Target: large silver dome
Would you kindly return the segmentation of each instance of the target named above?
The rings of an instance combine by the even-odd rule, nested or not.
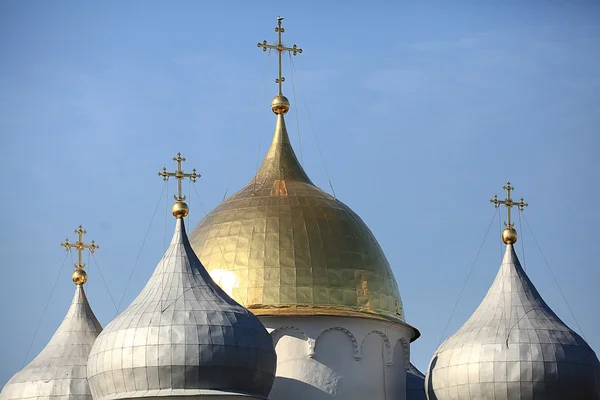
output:
[[[218,396],[249,398],[267,398],[275,376],[276,357],[271,337],[257,318],[233,300],[213,282],[190,246],[182,219],[177,219],[177,225],[171,244],[146,285],[130,306],[111,322],[99,336],[90,353],[87,372],[91,391],[95,400],[126,399],[155,397]]]
[[[513,399],[528,400],[533,399],[556,400],[576,399],[595,400],[600,399],[600,365],[595,353],[581,337],[562,322],[544,301],[522,268],[511,244],[508,244],[502,264],[495,280],[481,304],[466,323],[437,349],[429,366],[426,377],[426,389],[429,400],[470,399],[491,400]]]
[[[92,400],[92,398],[86,377],[86,366],[89,353],[96,338],[102,329],[91,309],[82,286],[78,284],[70,307],[63,321],[47,345],[32,362],[12,377],[4,387],[0,395],[0,400]]]

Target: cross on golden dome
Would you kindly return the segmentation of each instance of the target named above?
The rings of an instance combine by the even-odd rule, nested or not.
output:
[[[278,77],[275,81],[279,86],[279,96],[283,96],[282,91],[282,84],[285,80],[285,77],[282,76],[282,53],[285,51],[289,51],[295,56],[299,53],[303,53],[303,50],[297,47],[295,44],[291,47],[284,47],[282,40],[282,33],[286,31],[282,26],[282,21],[284,18],[278,15],[278,26],[274,29],[278,34],[278,41],[276,45],[268,44],[265,39],[262,43],[258,42],[257,47],[262,48],[265,52],[269,49],[273,49],[277,51],[278,55]]]
[[[516,231],[514,228],[514,224],[511,220],[511,210],[513,206],[518,207],[518,209],[522,211],[522,210],[529,205],[527,204],[522,197],[519,202],[515,202],[511,197],[511,192],[515,189],[512,187],[510,182],[507,182],[503,188],[507,193],[507,197],[503,200],[498,200],[497,194],[489,201],[495,206],[493,207],[497,208],[501,205],[505,205],[507,209],[507,222],[504,222],[506,229],[502,232],[503,241],[508,244],[516,243],[517,237]]]
[[[166,167],[162,168],[164,169],[157,174],[162,177],[164,181],[167,181],[169,177],[176,177],[178,184],[178,194],[173,196],[177,202],[182,202],[186,200],[186,196],[182,196],[182,188],[181,183],[184,178],[189,178],[195,184],[196,180],[201,175],[196,173],[196,169],[193,169],[191,174],[189,173],[185,173],[182,169],[182,165],[181,163],[187,160],[183,157],[179,151],[176,158],[175,156],[172,160],[177,162],[177,170],[173,172],[167,172]]]
[[[191,174],[189,173],[185,173],[182,169],[182,162],[186,161],[179,151],[176,158],[175,156],[172,160],[177,162],[177,169],[173,172],[168,172],[165,166],[157,175],[161,176],[165,182],[171,177],[175,177],[177,179],[178,187],[178,191],[174,198],[177,202],[172,209],[173,215],[177,218],[185,218],[189,212],[188,206],[183,202],[186,200],[186,196],[182,194],[182,180],[185,178],[189,178],[194,184],[201,174],[197,174],[196,169],[193,169]]]
[[[74,247],[78,252],[78,263],[74,265],[76,269],[72,276],[73,282],[78,285],[84,284],[87,280],[87,274],[83,270],[86,266],[86,264],[82,262],[82,253],[85,249],[89,249],[90,253],[93,254],[96,250],[100,248],[95,243],[93,239],[90,244],[84,243],[83,239],[83,235],[88,233],[83,229],[81,225],[73,232],[78,235],[78,239],[76,243],[70,243],[67,237],[64,243],[61,243],[61,246],[65,247],[65,249],[68,253]]]

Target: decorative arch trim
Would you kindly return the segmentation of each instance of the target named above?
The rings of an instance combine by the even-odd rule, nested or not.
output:
[[[408,342],[405,338],[401,337],[398,341],[401,345],[403,349],[404,358],[405,364],[405,369],[408,371],[410,368],[410,346]]]
[[[359,360],[362,358],[361,355],[357,340],[353,334],[348,329],[341,327],[332,327],[326,329],[320,333],[316,340],[317,343],[319,339],[323,334],[324,334],[329,331],[336,330],[340,331],[346,335],[351,340],[353,352],[353,356],[355,360]]]
[[[307,342],[307,356],[311,358],[315,357],[315,341],[307,336],[306,333],[299,328],[295,326],[291,325],[282,326],[277,328],[270,332],[272,338],[275,346],[276,344],[275,340],[275,335],[286,330],[290,330],[298,332],[303,340]]]
[[[361,343],[360,350],[360,355],[362,359],[362,354],[364,343],[368,337],[372,334],[377,334],[382,338],[385,350],[386,363],[387,367],[393,365],[393,357],[391,345],[389,340],[386,334],[378,330],[373,330],[367,334]]]

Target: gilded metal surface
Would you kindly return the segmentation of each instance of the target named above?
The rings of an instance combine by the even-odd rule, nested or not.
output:
[[[464,325],[437,349],[429,366],[426,378],[426,388],[429,400],[465,399],[470,400],[538,399],[553,400],[577,399],[600,400],[600,364],[594,352],[584,340],[561,321],[544,301],[522,268],[511,244],[509,244],[495,280],[479,307]]]
[[[269,49],[273,49],[277,51],[278,57],[278,67],[279,74],[275,81],[279,87],[279,96],[283,96],[282,91],[282,84],[285,80],[285,77],[282,76],[282,55],[284,51],[289,51],[295,56],[299,53],[303,53],[303,50],[299,48],[294,44],[291,48],[283,46],[282,37],[282,33],[286,31],[282,26],[283,17],[280,16],[277,18],[278,22],[278,26],[274,29],[278,34],[278,41],[276,45],[269,45],[265,39],[262,43],[258,42],[257,47],[262,48],[265,52]]]
[[[219,205],[202,220],[190,235],[192,246],[215,281],[237,301],[259,315],[336,315],[359,316],[398,321],[404,321],[403,309],[397,284],[387,259],[372,233],[356,213],[344,204],[315,186],[300,165],[290,143],[283,115],[279,113],[272,144],[257,174],[245,187]]]
[[[271,106],[272,111],[276,114],[286,114],[289,110],[290,109],[290,105],[289,101],[285,96],[281,95],[276,95],[272,101]]]
[[[218,395],[224,398],[266,398],[274,381],[276,357],[271,337],[257,317],[234,301],[214,283],[191,248],[186,233],[183,219],[177,219],[172,242],[143,290],[125,310],[111,322],[98,337],[90,353],[87,371],[90,388],[95,400],[191,396]]]
[[[72,276],[72,280],[76,285],[80,285],[84,284],[87,280],[87,274],[83,270],[86,266],[86,264],[82,262],[82,253],[85,249],[89,249],[90,253],[93,254],[96,250],[100,248],[95,243],[93,239],[90,244],[83,243],[83,235],[88,233],[80,225],[78,229],[73,232],[78,234],[78,239],[76,243],[70,243],[67,237],[62,245],[68,253],[74,247],[78,252],[78,263],[73,265],[76,269]]]
[[[409,367],[406,373],[406,400],[426,400],[425,387],[425,376],[417,367],[410,363]]]
[[[73,272],[72,276],[72,280],[74,284],[78,285],[82,285],[86,283],[87,281],[87,273],[82,269],[77,269]]]
[[[502,188],[507,192],[507,196],[505,200],[498,200],[497,195],[493,195],[495,196],[489,201],[493,203],[495,208],[497,208],[501,205],[505,205],[507,209],[507,222],[504,223],[507,229],[503,230],[502,237],[505,244],[512,244],[516,243],[517,239],[517,233],[514,229],[514,224],[511,220],[511,210],[513,206],[519,207],[517,208],[522,211],[529,204],[525,203],[522,197],[519,202],[514,202],[511,197],[511,193],[514,189],[508,181],[507,184]]]
[[[12,377],[4,387],[0,395],[0,400],[92,400],[92,398],[86,377],[86,367],[90,350],[95,340],[102,328],[91,309],[82,286],[78,285],[75,290],[75,294],[69,309],[63,321],[47,345],[32,362]]]
[[[182,180],[185,178],[189,178],[194,184],[196,181],[196,179],[200,177],[200,174],[197,174],[196,169],[193,169],[191,174],[189,173],[185,173],[182,169],[182,162],[185,162],[187,160],[181,156],[181,153],[178,153],[176,158],[175,156],[172,160],[177,162],[177,167],[176,171],[172,172],[167,171],[165,166],[162,171],[158,172],[158,175],[162,177],[164,181],[168,181],[169,177],[174,177],[177,179],[178,189],[178,194],[174,195],[174,199],[178,202],[182,202],[186,200],[186,196],[182,195]]]
[[[511,227],[512,228],[505,228],[502,232],[502,241],[506,244],[512,244],[516,243],[518,239],[518,235],[516,230],[515,229]]]
[[[185,202],[181,201],[177,201],[172,207],[172,213],[175,218],[184,218],[188,216],[189,212],[189,208],[187,204]]]

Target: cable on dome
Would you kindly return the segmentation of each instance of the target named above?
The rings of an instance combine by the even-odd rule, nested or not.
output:
[[[166,244],[167,236],[168,217],[169,211],[168,213],[169,196],[165,196],[165,215],[164,226],[163,249],[163,259],[167,248]],[[161,273],[161,291],[160,302],[162,308],[162,302],[164,291],[164,263],[163,266],[163,270]],[[168,179],[165,181],[167,194],[169,192],[168,188],[168,184],[169,180]],[[161,261],[162,263],[162,258]]]
[[[188,221],[192,221],[191,220],[190,216],[192,207],[191,206],[191,183],[192,183],[191,179],[188,179],[188,192],[187,196],[188,200],[188,208],[189,206],[188,214],[187,219],[188,217]]]
[[[325,161],[319,142],[312,120],[308,106],[301,90],[299,90],[302,99],[304,104],[307,111],[307,114],[315,140],[317,147],[322,163],[324,169],[334,198],[337,197],[333,186],[329,172],[326,165]],[[295,65],[292,59],[290,58],[291,63],[293,71],[296,71],[296,76],[300,86],[300,79],[298,76],[297,70],[295,69]]]
[[[75,261],[74,260],[72,252],[69,251],[70,257],[71,255],[71,260],[72,264],[76,265]]]
[[[166,250],[167,232],[168,221],[169,207],[169,196],[165,196],[165,216],[164,225],[163,246],[163,255]],[[167,187],[166,190],[168,194],[168,180],[169,182],[168,178],[166,182]]]
[[[164,307],[162,305],[162,297],[161,300],[161,313],[165,312],[166,310],[174,304],[188,291],[199,287],[200,286],[192,286],[188,288],[187,288],[172,301],[169,303]],[[195,186],[193,186],[193,187],[202,209],[205,215],[207,214],[206,210],[202,202],[198,192]],[[229,264],[226,259],[224,255],[224,253],[220,244],[218,240],[217,239],[217,244],[221,253],[222,257],[226,264]]]
[[[512,331],[527,314],[532,311],[538,309],[540,309],[540,307],[533,307],[527,311],[517,320],[515,324],[513,324],[508,332],[507,332],[505,344],[506,344],[506,348],[509,348],[509,342],[510,334]]]
[[[88,251],[87,259],[86,264],[87,265],[91,265],[90,262],[90,253],[92,253]],[[91,293],[90,292],[90,290],[91,286],[89,285],[88,284],[87,294]]]
[[[153,214],[149,225],[145,234],[139,251],[138,252],[136,259],[130,273],[125,287],[117,308],[117,315],[119,310],[120,310],[126,293],[137,265],[147,238],[154,220],[164,193],[167,186],[167,182],[165,182],[158,201]]]
[[[271,50],[269,50],[263,68],[263,72],[262,74],[264,77],[257,91],[251,110],[250,114],[246,123],[243,136],[239,150],[237,155],[234,159],[234,163],[223,198],[224,201],[226,198],[239,163],[244,146],[247,138],[250,125],[256,106],[259,97],[260,89],[264,81],[265,89],[265,103],[266,99],[268,68],[269,57],[271,54]],[[259,155],[260,153],[260,146],[259,148]]]
[[[115,309],[118,313],[118,309],[113,297],[109,289],[103,274],[102,273],[98,263],[93,253],[89,252],[88,253],[88,260],[90,256],[91,253],[91,256],[98,271],[104,286]]]
[[[261,146],[262,136],[264,124],[264,112],[260,114],[261,116],[259,134],[258,147],[257,151],[256,166],[256,172],[258,172],[260,159],[261,150]],[[266,69],[265,71],[265,88],[263,98],[263,103],[266,103],[267,95],[267,90],[268,88],[266,76]],[[256,189],[256,182],[257,174],[255,173],[253,180],[253,193]],[[267,60],[271,54],[271,50],[269,48]]]
[[[498,209],[496,208],[483,239],[476,254],[475,258],[470,268],[466,278],[461,289],[457,300],[454,306],[439,340],[438,347],[442,342],[445,334],[448,328],[452,318],[456,310],[465,288],[471,275],[477,260],[480,254],[484,244],[488,235],[497,213],[498,213]]]
[[[195,193],[199,201],[199,203],[205,216],[206,216],[207,212],[205,207],[204,206],[203,202],[202,202],[198,192],[195,186],[193,186]]]
[[[526,262],[525,257],[524,242],[522,234],[521,236],[521,245],[522,249],[523,267],[526,272]],[[519,219],[519,228],[522,233],[523,231],[521,219],[521,215],[523,212],[523,210],[519,209],[518,215]]]
[[[504,248],[503,241],[498,241],[499,245],[500,255],[499,259],[502,260],[504,251],[503,253]],[[498,220],[499,232],[502,232],[503,228],[502,227],[502,223],[500,213],[498,213]]]
[[[44,307],[33,336],[23,361],[22,368],[24,368],[26,364],[27,360],[33,344],[37,335],[46,312],[48,308],[50,301],[52,297],[65,265],[67,259],[69,255],[70,250],[65,256],[59,271],[53,285],[49,296]]]
[[[303,165],[303,152],[300,131],[299,121],[297,105],[295,85],[294,70],[291,66],[292,62],[292,55],[289,51],[288,54],[290,61],[290,68],[292,81],[293,97],[294,101],[293,101],[295,113],[296,115],[296,120],[298,136],[299,148],[300,152],[301,162]]]
[[[565,295],[551,267],[537,240],[535,235],[532,230],[526,217],[523,213],[523,218],[534,241],[541,254],[550,273],[555,283],[558,288],[560,293],[572,316],[583,338],[587,343],[587,339]]]

